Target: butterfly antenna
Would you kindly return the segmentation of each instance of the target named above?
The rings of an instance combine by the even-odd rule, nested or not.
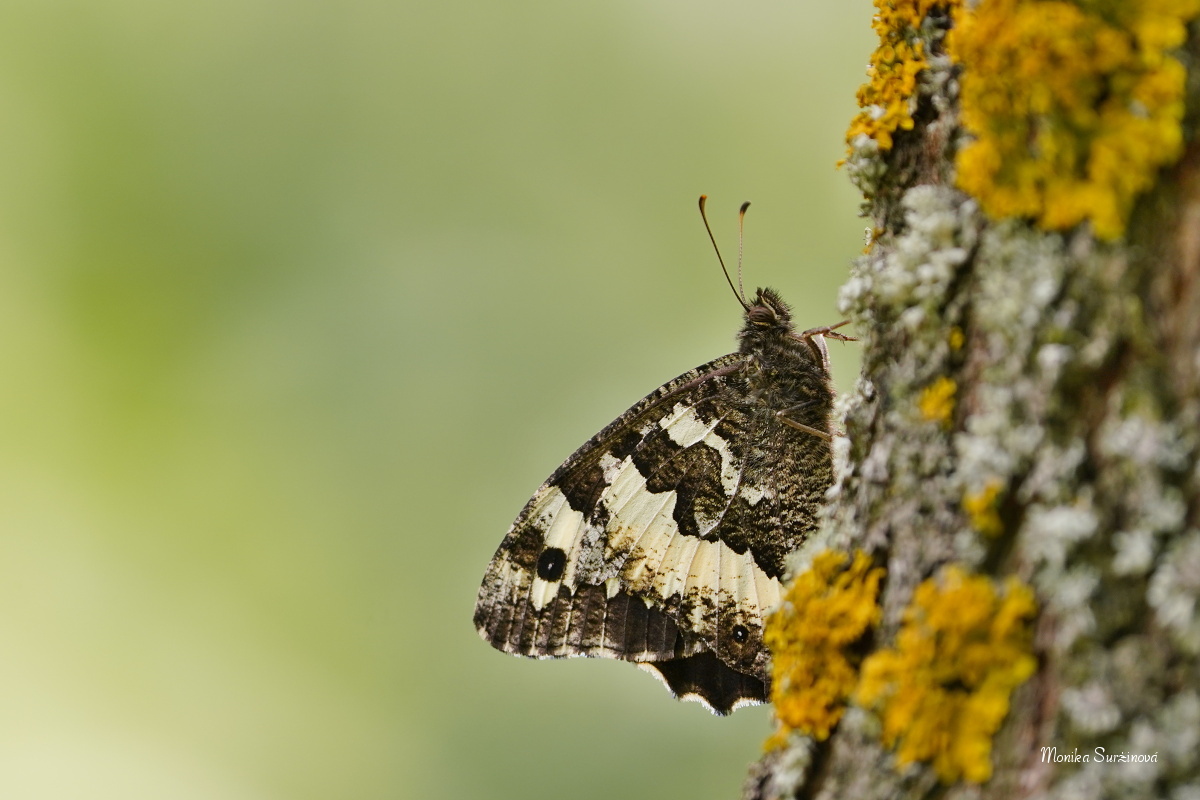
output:
[[[745,296],[742,275],[744,228],[744,219],[747,211],[750,206],[750,202],[746,201],[741,205],[739,213],[739,227],[738,250],[738,287],[743,299]]]
[[[737,289],[734,285],[726,267],[716,242],[705,212],[705,208],[707,196],[702,194],[699,199],[699,209],[705,226],[725,276],[730,287],[738,301],[742,305],[744,309],[749,310],[749,307],[745,300],[743,295],[739,293]],[[739,284],[740,282],[740,265],[739,267]]]

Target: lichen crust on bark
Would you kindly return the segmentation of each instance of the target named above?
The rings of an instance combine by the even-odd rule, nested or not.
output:
[[[1200,88],[1200,3],[1189,0],[1139,0],[1121,4],[1094,0],[986,0],[976,3],[884,3],[924,13],[899,34],[922,60],[903,105],[912,124],[898,124],[884,140],[856,125],[846,168],[863,191],[873,239],[842,289],[840,304],[862,338],[863,370],[855,389],[837,400],[845,436],[834,442],[836,473],[820,530],[791,561],[795,577],[827,566],[833,552],[846,565],[857,551],[883,571],[875,600],[879,619],[844,649],[855,676],[828,729],[787,726],[747,781],[746,797],[1165,797],[1200,798],[1200,146],[1196,136]],[[1032,53],[1023,91],[1043,91],[1050,106],[1002,108],[1044,132],[1030,116],[1077,113],[1054,108],[1055,81],[1091,72],[1110,88],[1087,97],[1099,116],[1129,112],[1159,127],[1156,133],[1122,118],[1121,142],[1079,127],[1074,160],[1041,163],[1037,135],[1020,140],[1029,151],[1005,154],[1004,167],[1032,158],[1022,176],[1046,168],[1053,179],[1027,184],[1043,194],[1031,206],[996,205],[1007,174],[964,181],[964,154],[990,134],[977,109],[963,114],[972,82],[1013,80],[954,36],[973,25],[1050,10],[1099,29],[1125,26],[1137,59],[1096,65],[1097,53],[1063,46],[1054,58],[1080,58],[1079,70]],[[980,647],[968,661],[1006,687],[984,710],[999,721],[953,769],[930,748],[905,748],[904,735],[888,728],[887,697],[922,695],[918,703],[966,703],[974,677],[943,644],[954,619],[937,624],[936,601],[1014,618],[1008,639],[982,624],[953,634]],[[1148,162],[1128,155],[1128,181],[1086,166],[1097,152],[1133,153],[1153,141],[1165,142]],[[1161,81],[1158,109],[1136,100],[1152,74],[1183,77]],[[918,691],[914,673],[944,669],[943,682]],[[1051,207],[1069,194],[1075,211],[1063,215]],[[1050,191],[1057,179],[1092,190]],[[804,629],[804,616],[790,615],[788,629]],[[1154,757],[1107,761],[1113,755]]]

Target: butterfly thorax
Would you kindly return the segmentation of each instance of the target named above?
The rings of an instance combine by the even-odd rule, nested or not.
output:
[[[747,309],[745,325],[739,335],[740,345],[739,352],[749,356],[744,370],[750,396],[765,412],[785,415],[792,420],[821,431],[828,430],[833,397],[828,371],[828,360],[824,342],[821,337],[804,337],[796,334],[792,327],[790,309],[772,289],[758,289],[755,303]]]

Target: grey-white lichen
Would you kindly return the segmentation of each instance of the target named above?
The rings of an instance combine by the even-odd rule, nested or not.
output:
[[[1197,601],[1200,596],[1200,533],[1194,529],[1175,539],[1167,549],[1149,584],[1148,598],[1160,623],[1173,633],[1176,641],[1185,651],[1194,656],[1200,654],[1200,617],[1197,613]]]
[[[957,270],[968,258],[971,244],[972,219],[977,212],[975,204],[951,188],[938,186],[920,186],[909,191],[901,199],[907,229],[884,255],[867,255],[860,260],[840,292],[839,305],[841,312],[862,321],[874,319],[879,308],[887,308],[892,316],[902,319],[906,327],[916,328],[929,316],[935,316],[937,306]]]
[[[1070,687],[1062,691],[1061,700],[1062,706],[1073,725],[1082,732],[1090,734],[1105,734],[1115,729],[1121,720],[1121,713],[1112,696],[1112,688],[1100,681],[1093,681],[1079,687]]]

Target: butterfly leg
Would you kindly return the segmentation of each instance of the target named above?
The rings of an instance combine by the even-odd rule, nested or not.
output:
[[[842,341],[858,341],[858,339],[837,332],[835,330],[848,324],[851,320],[844,320],[834,325],[812,328],[794,336],[796,339],[805,340],[815,336],[822,336]]]
[[[776,416],[781,422],[797,429],[816,436],[827,441],[832,441],[830,434],[799,422],[788,415],[812,405],[818,401],[814,400],[810,400],[776,412]]]

